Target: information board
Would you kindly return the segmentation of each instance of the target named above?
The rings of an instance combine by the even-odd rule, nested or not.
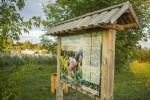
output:
[[[72,36],[62,37],[61,46],[61,70],[60,75],[61,81],[62,81],[68,84],[76,86],[84,91],[91,93],[95,95],[100,96],[100,92],[101,84],[100,85],[101,79],[101,69],[102,51],[102,32],[99,32],[90,34],[85,34],[74,36]]]

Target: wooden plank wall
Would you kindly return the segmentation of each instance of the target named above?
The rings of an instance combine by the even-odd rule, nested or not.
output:
[[[56,100],[63,100],[63,84],[60,80],[60,62],[61,48],[61,38],[62,37],[58,36],[58,40],[57,51],[57,77],[56,90]]]
[[[102,53],[102,78],[101,82],[102,80],[101,87],[101,100],[113,100],[113,96],[114,80],[114,67],[115,63],[114,65],[115,59],[115,41],[116,31],[111,29],[107,30],[104,30],[103,33],[103,40],[102,44],[103,42],[102,46],[103,44],[102,50],[103,48]]]

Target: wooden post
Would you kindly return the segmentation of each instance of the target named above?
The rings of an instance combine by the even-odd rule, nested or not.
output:
[[[103,39],[102,50],[103,48],[102,53],[102,77],[101,81],[102,79],[101,88],[102,86],[101,91],[101,100],[113,100],[113,96],[114,80],[114,73],[115,57],[115,41],[116,31],[111,29],[107,30],[104,30],[103,33]]]
[[[52,73],[51,76],[51,92],[52,94],[56,94],[56,83],[57,77],[57,73]],[[68,85],[67,84],[63,84],[63,88],[64,94],[67,93],[68,93]]]
[[[55,73],[51,74],[51,93],[54,94],[56,93],[56,81],[57,75],[58,74]]]
[[[68,93],[68,85],[67,84],[63,84],[63,90],[64,94]]]
[[[64,83],[60,82],[60,62],[61,48],[61,38],[62,37],[58,36],[58,40],[57,51],[57,77],[56,90],[56,100],[63,100],[63,84]]]

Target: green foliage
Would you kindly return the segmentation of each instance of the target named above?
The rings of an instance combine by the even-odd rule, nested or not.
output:
[[[23,49],[30,49],[31,48],[31,44],[30,41],[25,41],[23,44]]]
[[[136,63],[131,63],[130,66],[131,72],[126,72],[124,71],[120,73],[116,73],[114,92],[114,100],[149,100],[150,96],[149,97],[150,87],[150,64],[148,63],[138,63],[134,62]]]
[[[56,54],[57,44],[56,39],[55,41],[55,37],[53,40],[48,37],[49,36],[42,35],[40,36],[41,40],[40,40],[43,47],[49,51],[53,52],[52,53],[52,54]]]
[[[19,39],[19,35],[23,33],[21,32],[24,31],[26,33],[28,33],[28,29],[29,29],[33,28],[31,26],[33,25],[37,27],[39,27],[41,22],[41,18],[39,17],[35,17],[37,16],[32,17],[29,21],[24,21],[22,16],[18,13],[18,11],[23,9],[25,5],[25,0],[1,0],[0,3],[0,40],[1,38],[0,43],[0,49],[3,49],[2,46],[3,48],[1,40],[6,39],[9,37],[13,38],[13,39],[17,40]]]
[[[16,66],[17,67],[18,66],[27,64],[28,66],[28,64],[41,65],[56,65],[56,57],[54,56],[49,56],[51,57],[45,56],[38,56],[34,55],[36,56],[21,55],[9,55],[5,54],[7,55],[0,55],[0,67],[7,67]]]
[[[13,66],[19,66],[23,64],[24,64],[23,58],[22,60],[20,56],[16,56],[4,55],[0,55],[0,67],[10,66],[8,67]]]
[[[35,50],[41,50],[43,48],[41,44],[37,44],[35,48],[37,49]]]
[[[134,60],[136,60],[142,63],[145,63],[143,62],[147,63],[146,62],[149,63],[150,63],[150,49],[146,49],[138,48],[136,51],[136,56],[135,54]]]
[[[146,33],[147,32],[150,30],[150,26],[149,21],[150,23],[149,8],[149,0],[144,0],[146,1],[140,0],[136,0],[138,1],[133,0],[129,0],[133,5],[133,7],[139,19],[142,24],[143,30],[133,30],[119,31],[116,37],[116,70],[120,71],[121,70],[125,68],[127,68],[128,65],[130,60],[133,56],[136,48],[136,43],[137,45],[138,41],[145,37],[145,34],[141,33],[146,29],[147,29]],[[48,4],[44,5],[44,7],[43,11],[45,12],[46,18],[47,23],[45,24],[45,28],[51,27],[57,23],[58,23],[61,21],[62,21],[75,17],[91,12],[114,5],[119,3],[126,2],[126,0],[69,0],[71,1],[63,0],[56,0],[56,3],[53,3],[49,2]]]
[[[12,93],[14,93],[12,96],[7,99],[3,99],[6,100],[56,100],[56,96],[54,95],[50,92],[51,86],[51,81],[50,83],[52,73],[56,73],[56,64],[55,66],[51,65],[35,65],[31,64],[29,65],[23,65],[17,68],[13,67],[8,67],[0,68],[0,83],[9,80],[10,76],[14,76],[10,79],[13,79],[14,78],[16,85],[11,85],[17,88],[15,89],[12,87],[7,87],[6,83],[5,86],[5,88],[2,88],[2,85],[0,85],[0,99],[2,100],[2,93],[4,92],[1,92],[2,89],[8,91],[7,93],[9,94],[13,92],[9,92],[10,91],[17,90]],[[69,93],[64,95],[64,100],[72,100],[72,95],[74,99],[75,100],[84,100],[82,99],[91,100],[95,100],[91,98],[90,97],[83,94],[74,90],[69,88]],[[18,90],[16,89],[18,88]]]
[[[17,41],[15,45],[16,46],[22,46],[24,44],[22,43]]]

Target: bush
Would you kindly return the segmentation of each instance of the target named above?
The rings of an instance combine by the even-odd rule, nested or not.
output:
[[[18,66],[27,64],[42,65],[56,65],[57,61],[56,63],[56,56],[50,56],[36,55],[13,55],[3,54],[5,55],[0,55],[0,67],[5,67],[9,66],[7,67],[14,66]]]
[[[5,55],[1,55],[0,58],[0,67],[2,67],[9,66],[7,67],[12,66],[19,66],[24,64],[24,63],[23,59],[19,56],[15,55],[14,56],[6,54]]]

